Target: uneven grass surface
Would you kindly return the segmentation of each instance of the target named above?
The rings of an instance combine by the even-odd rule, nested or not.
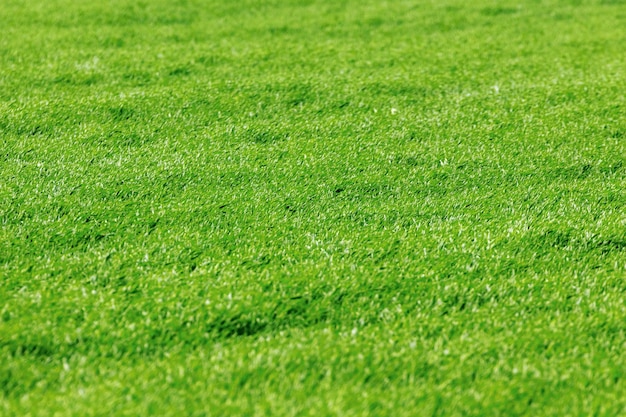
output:
[[[626,415],[626,1],[259,0],[217,1],[185,0],[1,0],[0,11],[0,416],[235,416]]]

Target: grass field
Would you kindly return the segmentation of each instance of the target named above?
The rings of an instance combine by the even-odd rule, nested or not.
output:
[[[465,415],[626,416],[626,2],[619,0],[441,0],[174,0],[3,0],[0,4],[0,406],[1,416],[458,416]]]

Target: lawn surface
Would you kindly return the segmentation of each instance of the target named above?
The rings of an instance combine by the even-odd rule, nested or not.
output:
[[[360,0],[105,0],[2,0],[0,14],[0,416],[296,416],[625,415],[626,406],[626,1]]]

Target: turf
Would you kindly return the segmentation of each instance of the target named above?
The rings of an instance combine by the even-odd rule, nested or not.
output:
[[[242,0],[238,1],[164,0],[2,0],[0,16],[0,416],[243,416],[626,415],[626,62],[626,5],[625,1],[477,0]]]

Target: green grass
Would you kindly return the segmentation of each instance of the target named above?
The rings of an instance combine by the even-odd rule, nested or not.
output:
[[[175,1],[2,0],[0,14],[0,416],[239,416],[626,415],[626,60],[626,1],[299,0]]]

